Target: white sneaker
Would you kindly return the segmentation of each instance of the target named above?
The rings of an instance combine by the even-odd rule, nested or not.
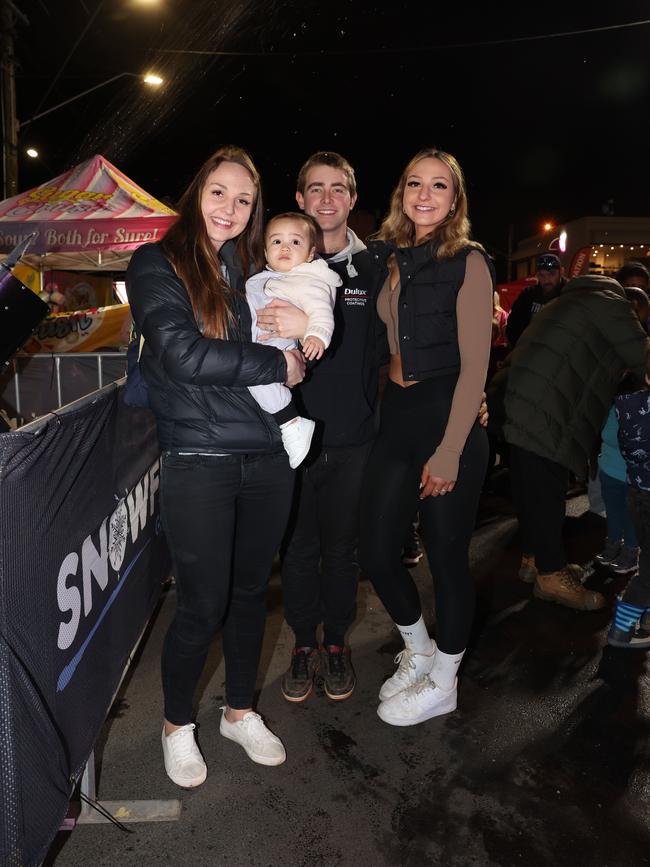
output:
[[[201,785],[207,777],[207,767],[195,741],[194,733],[195,725],[191,723],[179,728],[167,736],[163,726],[162,737],[162,744],[165,769],[170,779],[179,786],[186,788],[191,788]]]
[[[442,689],[435,684],[428,675],[424,677],[412,686],[408,687],[379,705],[377,713],[384,722],[396,726],[408,726],[417,724],[437,716],[445,714],[455,710],[457,706],[457,678],[452,689],[448,691]]]
[[[394,662],[399,665],[395,673],[383,683],[379,693],[379,701],[385,701],[408,687],[413,685],[426,674],[430,673],[435,657],[436,646],[435,641],[431,639],[432,650],[430,655],[416,653],[406,648],[396,655]]]
[[[307,455],[309,451],[315,427],[314,421],[303,417],[298,416],[295,420],[280,425],[280,429],[284,448],[288,455],[291,468],[297,468]]]
[[[251,711],[246,714],[242,720],[232,723],[226,720],[225,709],[220,722],[220,732],[223,736],[240,744],[251,759],[260,764],[270,766],[281,765],[286,759],[286,752],[280,739],[268,730],[259,714]]]

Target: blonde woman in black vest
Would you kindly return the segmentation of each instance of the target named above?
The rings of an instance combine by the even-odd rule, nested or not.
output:
[[[454,156],[431,148],[418,153],[406,167],[392,196],[390,210],[371,246],[381,271],[381,288],[377,297],[377,316],[386,329],[390,353],[389,379],[382,402],[380,428],[365,475],[361,515],[360,561],[405,642],[404,650],[397,656],[398,670],[381,686],[378,714],[386,723],[399,726],[412,725],[456,709],[457,671],[466,647],[474,615],[475,591],[467,557],[488,456],[487,436],[477,420],[489,360],[492,315],[493,269],[481,245],[469,240],[468,208],[463,174]],[[435,587],[436,642],[428,634],[416,585],[399,557],[404,537],[417,510]]]

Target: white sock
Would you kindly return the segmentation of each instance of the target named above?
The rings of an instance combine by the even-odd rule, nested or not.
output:
[[[448,691],[453,688],[456,680],[458,668],[465,652],[465,650],[457,654],[447,654],[442,652],[438,647],[430,675],[431,680],[442,689]]]
[[[415,653],[427,655],[431,655],[432,649],[432,644],[422,614],[417,622],[409,626],[403,626],[395,624],[403,639],[407,649]]]

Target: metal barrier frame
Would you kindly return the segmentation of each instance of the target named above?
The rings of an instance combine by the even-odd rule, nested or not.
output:
[[[18,418],[22,418],[22,412],[20,386],[20,372],[18,366],[18,359],[25,359],[34,360],[41,359],[54,360],[55,364],[57,404],[57,409],[61,409],[63,405],[62,399],[61,376],[61,359],[68,359],[72,361],[76,359],[95,359],[97,363],[97,377],[98,383],[97,388],[101,390],[104,386],[103,359],[118,360],[123,360],[126,366],[126,351],[118,351],[114,352],[85,352],[63,353],[16,353],[10,363],[13,369],[13,379],[16,413]]]

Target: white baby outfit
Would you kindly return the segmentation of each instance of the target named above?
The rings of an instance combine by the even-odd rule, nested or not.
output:
[[[274,298],[289,302],[307,314],[308,320],[304,337],[313,336],[320,338],[327,349],[331,340],[334,328],[333,311],[337,288],[342,282],[340,277],[329,267],[324,259],[317,258],[310,262],[302,263],[285,273],[266,269],[248,279],[246,283],[246,295],[251,311],[253,341],[258,342],[259,335],[265,333],[257,327],[256,310],[264,307]],[[265,385],[250,386],[249,390],[259,405],[267,412],[275,413],[287,406],[291,399],[291,390],[279,382]],[[283,350],[295,348],[294,339],[274,337],[262,342]]]

